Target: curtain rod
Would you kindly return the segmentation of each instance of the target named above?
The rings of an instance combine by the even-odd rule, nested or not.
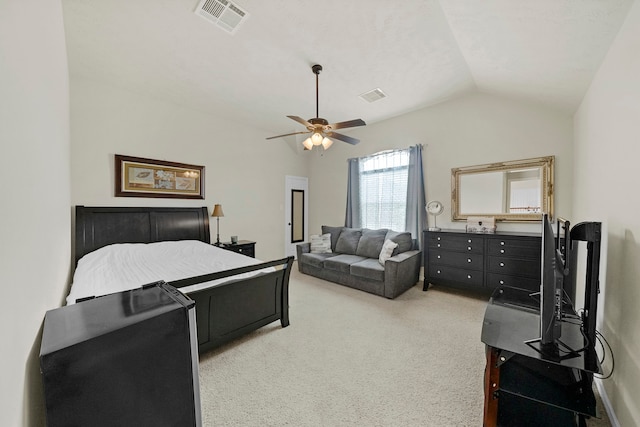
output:
[[[415,146],[419,146],[423,148],[429,144],[416,144],[412,146],[410,146],[407,148],[399,148],[391,149],[380,151],[379,152],[364,156],[353,158],[348,158],[347,161],[364,159],[377,156],[379,155],[391,153],[398,151],[404,151],[411,148]]]

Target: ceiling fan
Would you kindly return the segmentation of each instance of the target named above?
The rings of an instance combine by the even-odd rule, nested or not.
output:
[[[298,134],[312,133],[312,135],[303,142],[305,149],[310,150],[315,146],[322,146],[325,150],[329,148],[333,142],[329,137],[354,145],[360,142],[358,139],[335,132],[334,130],[360,126],[365,126],[366,124],[363,120],[357,119],[330,124],[326,119],[318,117],[318,76],[323,69],[321,65],[316,64],[312,66],[312,70],[316,77],[316,117],[312,118],[307,121],[297,116],[286,116],[289,118],[305,126],[307,130],[303,131],[290,133],[266,138],[268,140]]]

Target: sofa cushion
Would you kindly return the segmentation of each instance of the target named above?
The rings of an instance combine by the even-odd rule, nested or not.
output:
[[[386,229],[373,230],[367,229],[363,229],[361,238],[360,239],[356,251],[356,255],[363,256],[369,258],[378,258],[384,242],[387,231]]]
[[[357,246],[362,234],[362,229],[345,228],[347,227],[343,228],[337,241],[336,246],[335,252],[344,254],[356,255]]]
[[[355,263],[365,260],[367,258],[361,256],[345,254],[341,254],[328,258],[324,262],[324,268],[348,274],[350,273],[350,266]]]
[[[385,270],[383,266],[379,263],[377,259],[372,258],[368,258],[356,263],[355,263],[350,266],[350,272],[353,276],[357,276],[377,281],[384,281],[385,275]]]
[[[399,245],[391,240],[385,240],[385,241],[379,255],[378,260],[380,264],[384,266],[385,263],[387,259],[388,259],[393,256],[393,252],[398,246]]]
[[[393,255],[395,255],[411,250],[413,247],[413,241],[410,232],[397,232],[389,230],[386,235],[386,239],[391,240],[398,244],[398,247],[394,250]]]
[[[321,253],[317,254],[307,253],[302,253],[298,261],[299,263],[306,264],[310,265],[317,268],[324,268],[324,264],[325,260],[332,257],[337,255],[333,253]]]
[[[316,235],[312,235],[310,238],[310,253],[332,253],[331,244],[331,235],[328,233],[320,236]]]
[[[327,233],[331,235],[331,248],[334,253],[336,250],[336,245],[341,232],[344,227],[340,226],[328,226],[324,225],[320,228],[322,228],[322,234],[327,234]]]

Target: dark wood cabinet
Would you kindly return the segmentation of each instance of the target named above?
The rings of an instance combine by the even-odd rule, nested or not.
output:
[[[244,240],[240,240],[236,243],[227,242],[223,242],[218,246],[224,249],[243,254],[244,255],[255,258],[255,246],[256,242],[252,241]]]
[[[441,230],[439,231],[424,231],[424,261],[425,277],[423,289],[427,291],[429,284],[462,287],[490,292],[502,284],[534,291],[539,291],[541,272],[541,236],[536,233],[501,232],[492,234],[484,234],[468,233],[463,230]]]

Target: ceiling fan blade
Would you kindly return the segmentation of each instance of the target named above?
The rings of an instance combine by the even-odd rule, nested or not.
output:
[[[307,130],[305,131],[295,132],[286,134],[269,137],[265,138],[268,140],[282,137],[294,135],[299,134],[305,134],[310,132]]]
[[[345,121],[337,123],[331,124],[329,125],[331,129],[338,129],[354,127],[360,126],[364,126],[367,124],[361,119],[355,119],[353,120]]]
[[[313,127],[313,125],[307,121],[297,116],[286,116],[289,118],[303,125],[308,128],[311,127]]]
[[[359,144],[360,140],[335,132],[330,132],[328,135],[329,137],[337,139],[350,144],[354,145]]]

